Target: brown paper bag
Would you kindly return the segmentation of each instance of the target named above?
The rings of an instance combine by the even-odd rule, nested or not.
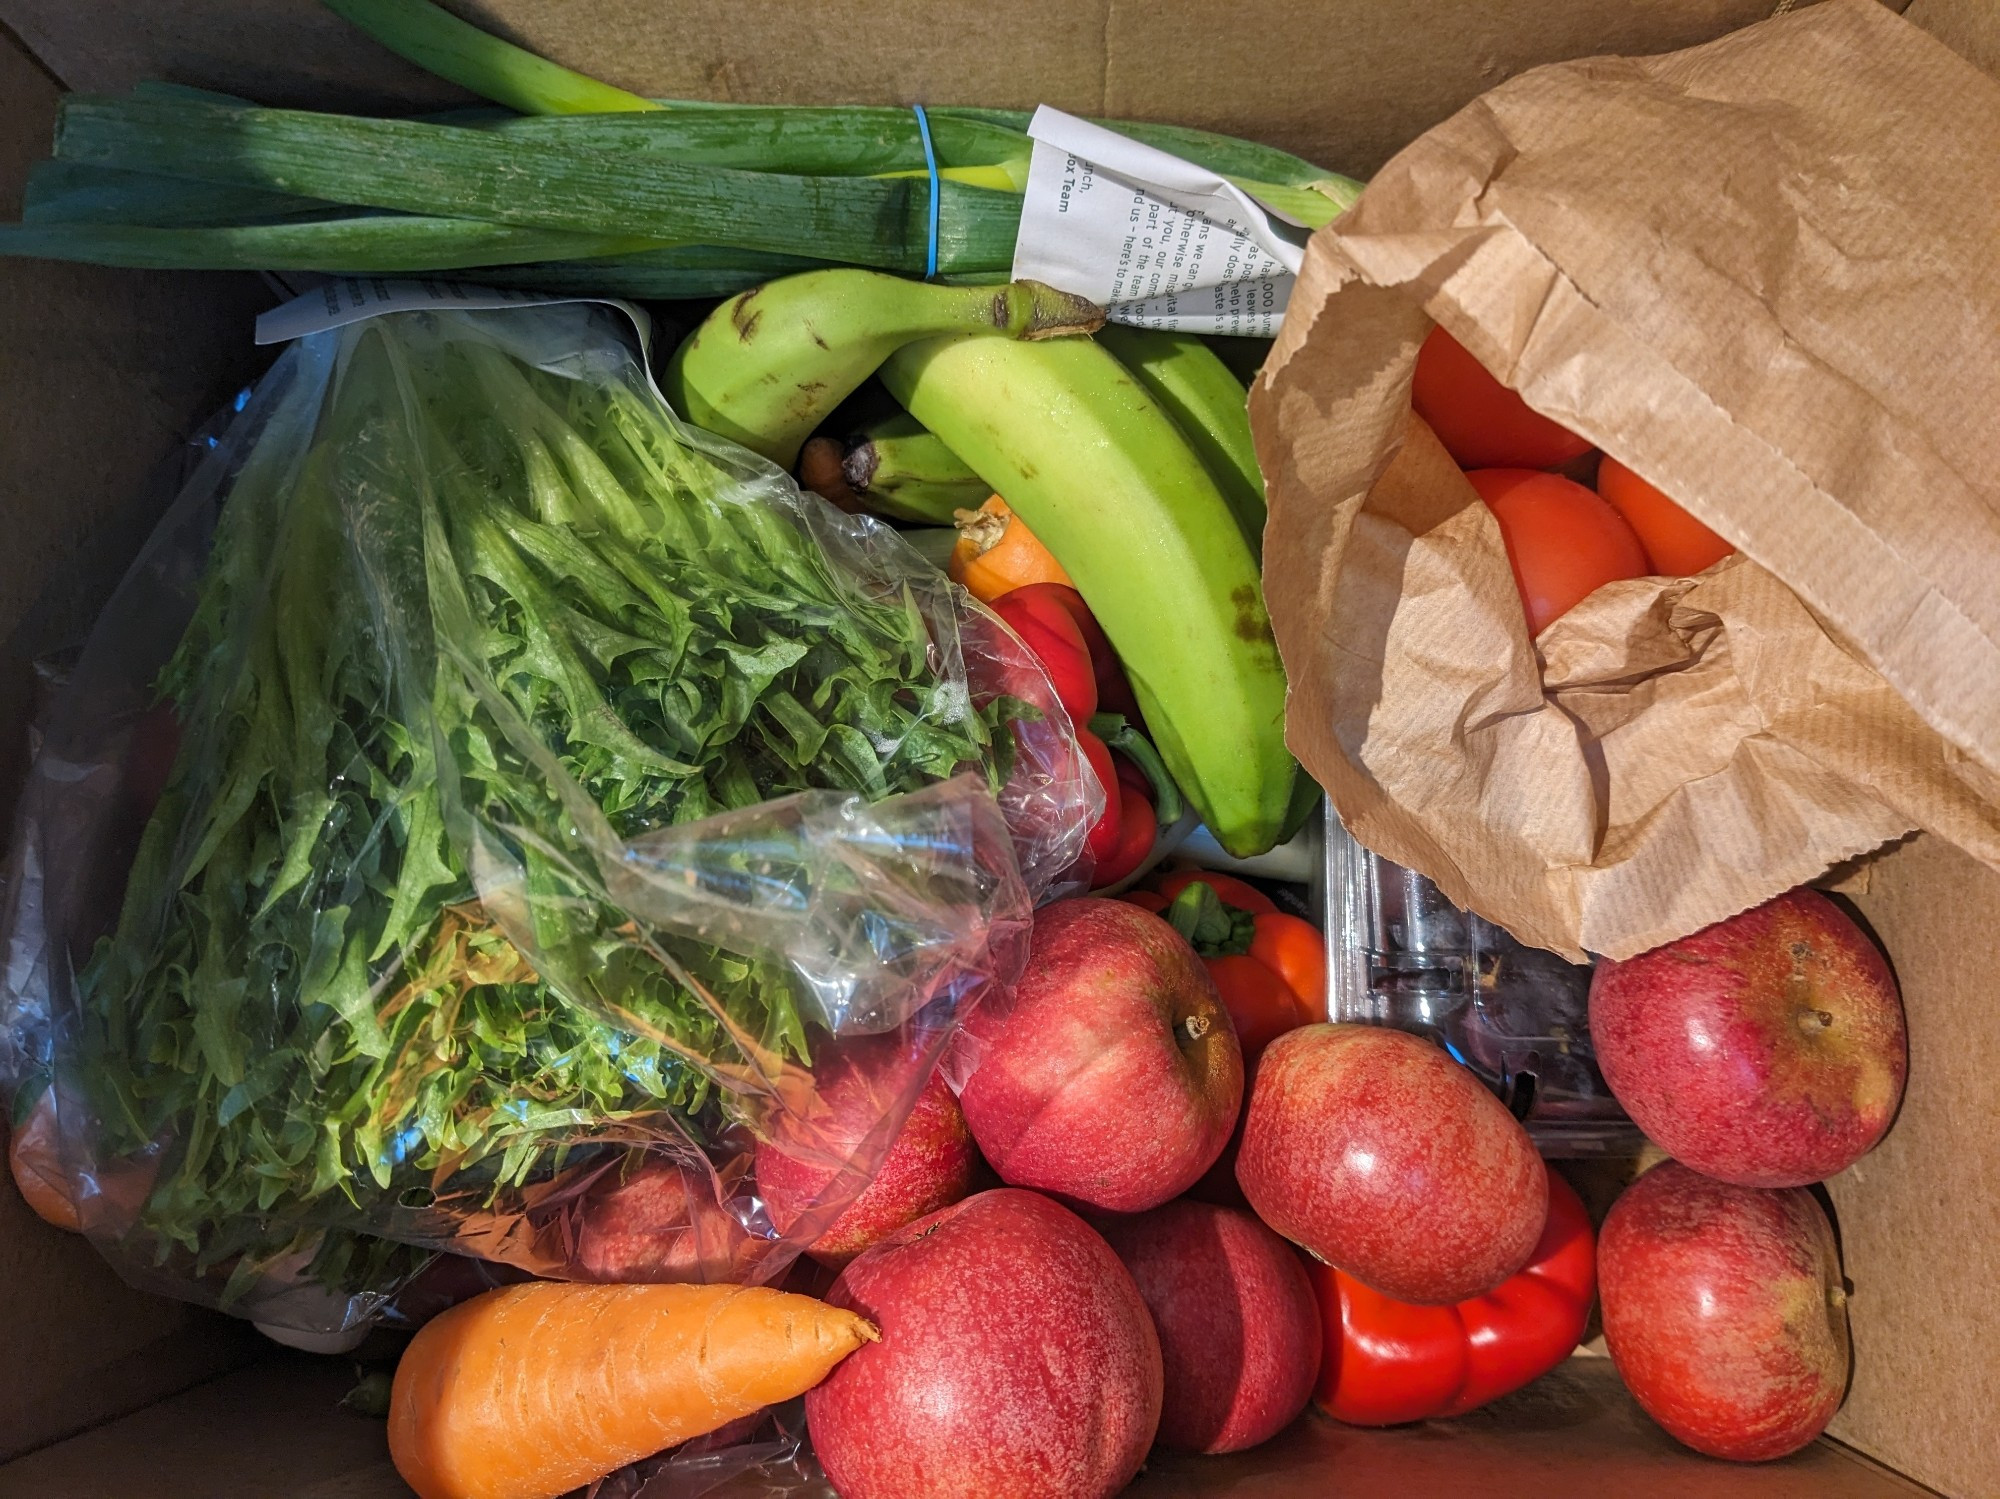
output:
[[[1624,957],[1727,916],[1921,826],[2000,868],[2000,84],[1871,0],[1830,1],[1658,59],[1592,59],[1530,71],[1479,99],[1391,160],[1352,211],[1317,235],[1251,411],[1272,501],[1265,551],[1270,612],[1292,682],[1289,741],[1362,844],[1428,875],[1450,896],[1535,945]],[[1408,404],[1414,352],[1434,319],[1533,405],[1626,462],[1742,550],[1700,578],[1609,586],[1530,641],[1495,522]]]

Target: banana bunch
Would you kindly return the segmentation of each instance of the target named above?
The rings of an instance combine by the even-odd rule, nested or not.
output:
[[[897,349],[911,342],[939,336],[990,335],[1002,340],[1037,340],[1091,332],[1103,325],[1103,311],[1085,299],[1028,280],[996,286],[949,286],[913,281],[873,271],[839,268],[796,275],[764,284],[728,299],[679,346],[664,375],[662,392],[685,418],[791,469],[806,438]]]
[[[666,383],[667,395],[689,419],[790,465],[807,436],[872,373],[915,420],[885,436],[935,442],[921,461],[957,480],[965,469],[1005,500],[1068,571],[1124,665],[1169,772],[1222,847],[1239,858],[1264,852],[1291,832],[1309,790],[1284,744],[1285,681],[1264,605],[1258,560],[1265,505],[1250,440],[1243,383],[1201,339],[1125,327],[1083,337],[1099,323],[1062,294],[1034,284],[950,289],[855,269],[781,279],[723,304],[674,355]]]

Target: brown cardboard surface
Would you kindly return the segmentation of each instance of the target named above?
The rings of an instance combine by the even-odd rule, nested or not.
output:
[[[1336,170],[1367,174],[1404,142],[1499,80],[1536,63],[1609,51],[1657,52],[1683,47],[1769,15],[1778,0],[1659,0],[1611,7],[1582,0],[1397,0],[1239,0],[1221,9],[1203,0],[1087,0],[987,5],[931,0],[860,0],[834,5],[778,0],[454,0],[452,8],[558,60],[642,93],[749,100],[960,103],[1030,108],[1044,101],[1073,111],[1169,119],[1271,141]],[[377,49],[309,0],[0,0],[0,16],[63,81],[80,90],[115,90],[152,76],[232,90],[275,104],[346,108],[450,102],[455,96]]]
[[[8,521],[0,569],[0,817],[9,816],[22,770],[31,657],[82,630],[145,534],[146,475],[190,424],[202,418],[252,362],[244,338],[260,292],[250,278],[166,278],[0,261],[0,512]],[[39,1222],[5,1181],[0,1190],[0,1454],[13,1453],[142,1404],[242,1360],[245,1339],[183,1306],[127,1289],[84,1242]],[[12,216],[25,165],[45,151],[56,89],[17,49],[0,37],[0,211]]]
[[[1779,1463],[1744,1468],[1697,1457],[1655,1429],[1625,1395],[1607,1361],[1578,1358],[1520,1393],[1459,1421],[1377,1431],[1348,1428],[1310,1414],[1265,1447],[1225,1458],[1190,1459],[1159,1454],[1127,1493],[1131,1499],[1321,1499],[1383,1495],[1401,1499],[1551,1499],[1588,1493],[1627,1499],[1906,1499],[1923,1491],[1831,1442],[1821,1442]],[[0,1468],[0,1499],[271,1499],[409,1499],[385,1457],[382,1424],[336,1410],[353,1377],[342,1360],[276,1359],[185,1393],[116,1423]],[[712,1490],[711,1499],[751,1499],[763,1490],[749,1483]]]
[[[1920,26],[1988,73],[2000,76],[2000,23],[1989,0],[1913,0],[1903,12],[1905,18]]]
[[[1829,1184],[1853,1295],[1849,1303],[1855,1362],[1850,1398],[1832,1427],[1839,1437],[1939,1490],[1970,1499],[2000,1495],[2000,1295],[2000,1153],[1993,1141],[2000,1114],[2000,1007],[1991,999],[2000,951],[2000,878],[1936,838],[1924,837],[1876,862],[1868,891],[1855,902],[1889,953],[1907,1001],[1911,1054],[1908,1088],[1897,1124],[1879,1149]]]
[[[1767,0],[1673,0],[1613,7],[1582,0],[1507,0],[1489,7],[1438,0],[1345,0],[1318,7],[1251,0],[1222,12],[1195,4],[968,7],[882,3],[796,8],[779,0],[697,0],[670,9],[651,0],[497,0],[482,8],[567,60],[652,91],[762,97],[1054,102],[1143,113],[1139,84],[1148,63],[1174,82],[1155,113],[1233,126],[1358,172],[1498,78],[1535,60],[1602,50],[1675,48],[1766,13]],[[1855,1288],[1856,1385],[1833,1430],[1858,1447],[1965,1498],[2000,1493],[1995,1347],[2000,1345],[2000,1189],[1988,1140],[2000,1108],[1992,982],[2000,930],[2000,882],[1928,839],[1876,863],[1862,905],[1895,956],[1912,1014],[1912,1093],[1890,1142],[1832,1186]],[[0,502],[14,522],[0,567],[0,638],[20,628],[46,643],[88,618],[144,526],[134,511],[147,464],[250,364],[239,333],[258,294],[252,282],[0,264]],[[1555,1399],[1548,1381],[1502,1409],[1455,1424],[1367,1434],[1310,1422],[1260,1453],[1201,1468],[1202,1488],[1163,1463],[1138,1492],[1278,1498],[1332,1494],[1552,1496],[1579,1492],[1645,1499],[1870,1499],[1915,1491],[1827,1445],[1772,1468],[1728,1468],[1681,1453],[1619,1398],[1602,1363],[1569,1370],[1582,1394]],[[382,1457],[379,1428],[331,1409],[350,1381],[343,1362],[296,1360],[228,1376],[0,1469],[0,1499],[264,1499],[408,1499]],[[0,1451],[99,1420],[198,1376],[175,1358],[235,1360],[241,1345],[177,1305],[125,1291],[82,1245],[36,1223],[0,1183]],[[428,103],[445,98],[305,0],[0,0],[0,13],[70,82],[109,88],[155,73],[300,104]],[[0,185],[46,146],[50,89],[0,41]],[[1909,13],[1974,60],[2000,58],[1989,0],[1913,0]],[[0,682],[0,724],[18,721],[18,649]],[[1239,19],[1285,17],[1287,30],[1270,40]],[[19,766],[0,759],[0,787],[11,791]]]

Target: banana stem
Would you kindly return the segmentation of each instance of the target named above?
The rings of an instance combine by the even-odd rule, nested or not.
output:
[[[592,114],[657,110],[664,106],[560,66],[478,28],[427,0],[322,0],[327,7],[398,55],[483,97],[526,114]]]
[[[1094,333],[1104,326],[1105,314],[1102,308],[1080,296],[1062,291],[1037,281],[1023,279],[1009,283],[1004,294],[1005,321],[995,318],[996,327],[1002,327],[1013,336],[1028,340],[1034,340]],[[996,299],[996,313],[1002,310]]]

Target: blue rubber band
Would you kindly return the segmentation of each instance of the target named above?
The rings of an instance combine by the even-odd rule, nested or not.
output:
[[[932,137],[925,109],[920,103],[912,106],[919,127],[929,182],[928,233],[925,279],[936,277],[938,264],[940,205],[940,179]]]

